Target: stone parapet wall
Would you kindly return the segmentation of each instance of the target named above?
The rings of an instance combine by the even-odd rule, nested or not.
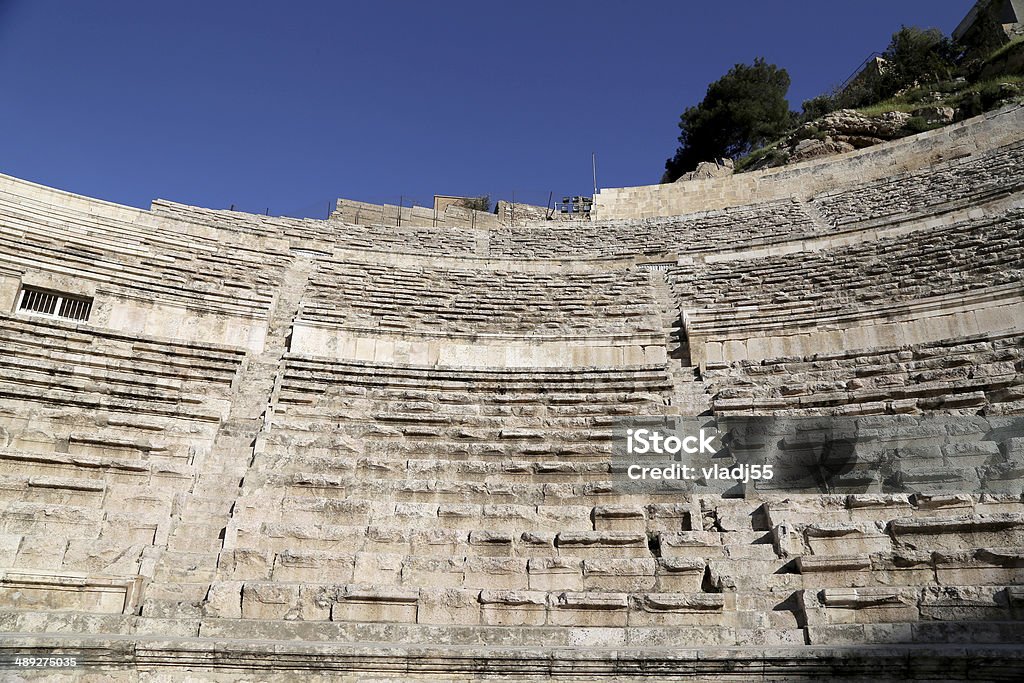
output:
[[[735,175],[731,177],[673,184],[604,189],[595,198],[593,216],[595,220],[632,219],[685,214],[705,210],[767,202],[793,197],[808,199],[816,194],[924,168],[940,162],[989,150],[1019,141],[1024,124],[1024,106],[1017,104],[961,123],[833,158],[807,162],[788,167]]]
[[[329,219],[349,224],[394,227],[406,226],[413,227],[445,227],[478,228],[484,229],[498,225],[498,219],[493,213],[474,210],[454,205],[446,206],[444,211],[439,213],[431,208],[415,206],[403,207],[386,204],[380,205],[345,199],[338,199],[336,209]]]

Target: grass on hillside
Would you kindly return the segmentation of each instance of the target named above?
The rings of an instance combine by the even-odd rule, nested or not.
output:
[[[920,103],[915,103],[903,101],[903,98],[893,98],[881,102],[854,110],[860,113],[871,117],[894,111],[899,111],[909,113],[924,106]]]
[[[1011,40],[1011,41],[997,49],[986,57],[983,61],[987,64],[994,61],[1019,45],[1019,44],[1024,43],[1024,36],[1017,36]]]

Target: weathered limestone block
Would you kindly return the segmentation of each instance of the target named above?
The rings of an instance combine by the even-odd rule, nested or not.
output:
[[[62,566],[69,541],[58,536],[44,536],[26,535],[21,542],[12,566],[19,568],[59,571]]]
[[[646,506],[647,520],[647,529],[651,531],[663,531],[670,532],[687,531],[692,529],[691,511],[689,505],[676,503],[668,504],[650,504]]]
[[[411,554],[426,555],[454,555],[464,553],[466,548],[467,538],[465,534],[458,530],[432,529],[417,530],[411,533]]]
[[[309,584],[302,584],[299,589],[298,606],[297,610],[285,618],[307,621],[326,621],[331,618],[332,606],[337,601],[340,589],[337,585]]]
[[[724,625],[735,626],[735,612],[729,615],[723,614],[725,603],[724,595],[718,593],[645,593],[634,596],[634,604],[629,616],[629,624],[637,626],[657,626],[662,627],[692,625],[719,626]]]
[[[72,570],[112,575],[129,575],[139,573],[143,550],[146,546],[139,544],[126,546],[122,543],[76,539],[71,539],[63,557],[63,567]]]
[[[1007,589],[999,587],[944,586],[942,587],[927,587],[923,589],[920,609],[922,618],[946,621],[1001,621],[1011,619],[1010,606]]]
[[[948,513],[955,512],[961,514],[974,512],[974,500],[970,495],[964,494],[940,493],[915,493],[912,498],[912,503],[920,511],[941,510]]]
[[[242,618],[270,620],[287,619],[290,615],[294,619],[298,609],[299,593],[299,584],[278,584],[246,582],[243,586],[241,606]]]
[[[466,625],[476,625],[480,623],[481,605],[479,599],[479,590],[425,588],[420,590],[417,617],[417,623],[449,626],[453,624]]]
[[[551,595],[548,624],[561,626],[606,627],[623,627],[627,625],[629,607],[628,596],[624,593],[590,592],[564,592]]]
[[[897,586],[928,586],[936,583],[935,563],[931,552],[902,549],[889,553],[875,554],[870,557],[871,565],[870,579],[877,584]]]
[[[851,520],[856,522],[885,521],[898,517],[905,516],[913,511],[910,498],[907,494],[851,494],[846,497],[846,508],[850,510]]]
[[[568,557],[535,557],[528,560],[528,573],[529,587],[531,591],[577,590],[582,591],[584,588],[582,560],[578,558]]]
[[[917,606],[918,594],[915,589],[879,587],[839,588],[825,589],[819,593],[820,602],[827,609],[826,614],[830,623],[887,623],[915,621],[921,617]]]
[[[591,517],[591,507],[566,503],[558,505],[537,505],[536,510],[536,520],[545,530],[560,531],[589,531],[594,529]]]
[[[646,528],[645,510],[641,506],[618,505],[602,505],[593,508],[593,516],[594,530],[599,531],[644,532]]]
[[[1019,546],[999,548],[981,548],[970,550],[954,550],[934,552],[932,558],[935,568],[936,579],[940,585],[950,586],[979,585],[1003,585],[1024,582],[1024,553]]]
[[[805,581],[805,585],[821,587],[833,587],[848,586],[853,587],[870,585],[873,583],[871,575],[871,561],[867,555],[856,555],[810,556],[806,555],[796,558],[797,566]]]
[[[769,524],[773,527],[783,524],[802,527],[810,523],[834,523],[851,521],[849,508],[847,506],[847,496],[831,495],[789,498],[768,501],[765,505]]]
[[[52,572],[37,570],[6,569],[0,572],[0,608],[7,609],[45,611],[66,611],[105,614],[131,614],[134,610],[140,594],[142,578],[137,576],[119,577],[90,576],[84,573]]]
[[[416,622],[419,596],[419,589],[388,588],[351,584],[344,587],[331,611],[331,621],[387,622],[410,623]]]
[[[513,534],[509,532],[503,532],[487,530],[474,530],[469,533],[469,546],[474,554],[485,556],[506,556],[511,554],[513,549]]]
[[[463,586],[465,574],[463,558],[408,557],[402,562],[401,578],[402,586],[426,588],[459,588]]]
[[[700,590],[705,571],[705,564],[702,559],[681,557],[662,557],[657,560],[656,575],[656,580],[657,591],[661,593],[680,592],[692,593]]]
[[[528,560],[524,558],[478,557],[467,557],[465,563],[464,585],[469,588],[507,590],[525,590],[529,589]]]
[[[484,625],[495,626],[539,626],[545,624],[547,616],[548,593],[538,591],[518,591],[484,590],[478,595],[481,608],[481,620]]]
[[[20,534],[6,534],[0,534],[0,565],[5,566],[13,566],[23,538]]]
[[[369,552],[360,552],[355,555],[355,563],[353,573],[354,577],[358,582],[365,583],[372,582],[387,585],[398,585],[401,581],[402,564],[405,556],[394,554],[381,554]]]
[[[843,555],[862,554],[866,555],[877,552],[887,552],[891,550],[891,539],[879,527],[872,523],[858,524],[847,523],[843,524],[810,524],[804,530],[807,544],[815,555]]]
[[[1024,513],[997,513],[965,516],[909,518],[893,520],[888,527],[897,545],[942,550],[954,550],[973,547],[999,546],[1018,547],[1024,545]]]
[[[656,584],[656,573],[657,562],[653,558],[639,559],[583,560],[583,585],[586,591],[616,591],[629,593],[653,590]]]
[[[286,550],[276,554],[272,574],[274,581],[291,582],[327,582],[343,584],[352,582],[355,563],[355,559],[352,555],[331,553],[320,551],[303,551],[295,552]]]
[[[708,499],[702,498],[700,502],[705,519],[713,523],[713,528],[723,532],[742,531],[750,531],[754,529],[752,520],[761,507],[761,502],[742,499]]]
[[[244,581],[215,581],[211,585],[203,606],[204,614],[211,617],[237,619],[242,618],[242,596]]]
[[[685,532],[671,533],[660,532],[659,541],[662,557],[671,558],[701,558],[724,557],[725,549],[721,542],[721,536],[718,532],[702,531],[689,531]]]
[[[606,531],[594,531],[592,532],[561,532],[556,535],[555,544],[560,554],[575,555],[586,557],[605,558],[628,557],[650,557],[650,551],[648,547],[646,534],[641,533]]]
[[[555,545],[556,533],[552,532],[523,532],[516,541],[515,548],[517,556],[532,557],[548,557],[556,554]]]
[[[438,506],[438,520],[442,528],[465,528],[473,526],[482,516],[482,505],[466,504],[445,503]]]

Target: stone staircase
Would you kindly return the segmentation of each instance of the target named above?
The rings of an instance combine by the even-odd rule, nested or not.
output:
[[[226,529],[230,521],[239,492],[252,461],[258,436],[264,427],[287,348],[292,321],[298,313],[302,293],[315,265],[307,256],[298,256],[291,262],[271,311],[265,347],[258,356],[250,356],[235,381],[231,411],[218,432],[210,455],[196,466],[197,476],[192,490],[178,499],[178,509],[166,548],[160,555],[151,583],[147,586],[142,611],[144,617],[199,616],[202,604],[217,573],[221,553],[211,549],[223,549]]]
[[[703,380],[697,367],[691,366],[689,344],[683,326],[681,312],[676,302],[663,270],[653,269],[649,271],[652,292],[662,316],[669,361],[668,366],[669,376],[674,386],[672,404],[679,407],[679,414],[686,416],[694,416],[710,414],[712,398],[708,392],[708,386]]]

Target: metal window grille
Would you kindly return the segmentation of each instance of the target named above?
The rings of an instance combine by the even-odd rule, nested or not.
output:
[[[63,293],[49,291],[28,287],[23,287],[20,293],[17,312],[48,317],[78,321],[87,321],[91,312],[92,299]]]

